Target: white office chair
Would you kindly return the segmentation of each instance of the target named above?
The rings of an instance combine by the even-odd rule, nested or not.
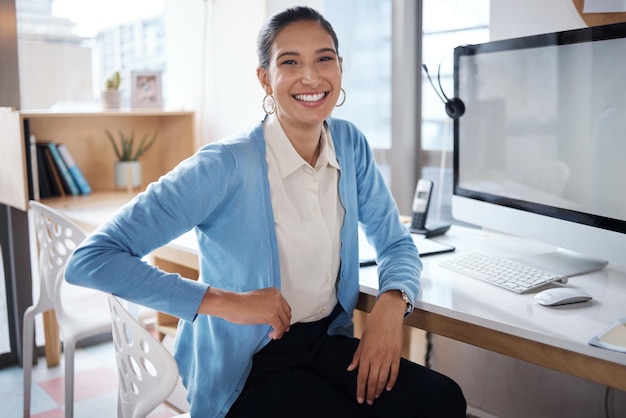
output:
[[[74,355],[76,343],[88,337],[104,334],[111,331],[110,317],[105,293],[94,290],[72,285],[64,281],[63,273],[67,260],[74,249],[85,239],[86,235],[77,225],[48,206],[32,200],[30,206],[39,248],[39,258],[38,267],[39,289],[38,300],[24,312],[23,321],[24,417],[30,417],[31,388],[34,338],[34,321],[37,314],[54,310],[62,339],[65,365],[65,418],[73,418],[74,372]]]
[[[119,382],[118,393],[118,418],[144,418],[159,405],[165,401],[175,388],[179,380],[177,364],[169,351],[140,323],[130,314],[115,296],[109,294],[109,302]],[[178,417],[191,417],[187,413]]]

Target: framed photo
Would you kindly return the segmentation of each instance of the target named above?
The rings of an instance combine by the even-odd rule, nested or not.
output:
[[[131,78],[132,85],[131,108],[162,108],[161,76],[161,71],[131,71]]]

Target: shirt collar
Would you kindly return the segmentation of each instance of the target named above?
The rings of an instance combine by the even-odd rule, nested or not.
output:
[[[265,140],[270,152],[274,155],[277,167],[282,179],[288,176],[304,165],[309,164],[298,154],[285,133],[278,119],[275,115],[268,115],[264,122],[264,130]],[[336,169],[340,169],[336,156],[334,146],[328,125],[324,122],[321,138],[321,150],[315,168],[318,169],[328,165]]]

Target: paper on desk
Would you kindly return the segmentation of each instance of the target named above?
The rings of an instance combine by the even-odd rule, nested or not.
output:
[[[454,251],[455,247],[451,245],[426,238],[422,235],[416,234],[411,234],[412,237],[418,249],[419,255],[422,257],[429,255]],[[359,228],[359,233],[358,237],[359,241],[359,258],[361,266],[372,265],[376,263],[376,252],[373,246],[369,244],[365,235],[361,228]]]
[[[606,329],[592,338],[589,342],[589,344],[599,347],[619,352],[626,353],[626,318],[623,318],[611,325]]]

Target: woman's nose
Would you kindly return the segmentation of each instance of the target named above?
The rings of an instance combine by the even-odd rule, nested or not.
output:
[[[317,71],[314,67],[308,66],[303,69],[302,79],[302,83],[308,85],[314,86],[318,84],[319,80],[319,75]]]

